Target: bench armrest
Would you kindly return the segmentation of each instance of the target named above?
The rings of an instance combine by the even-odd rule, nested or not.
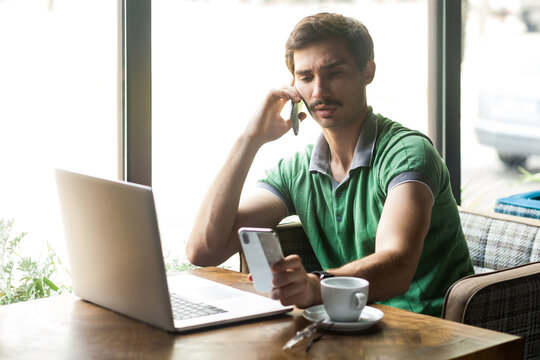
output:
[[[533,354],[540,355],[540,327],[538,323],[540,319],[540,262],[536,262],[506,269],[487,273],[472,275],[459,280],[451,286],[447,292],[443,308],[443,318],[471,325],[511,334],[523,337],[525,346],[524,353],[529,355]]]

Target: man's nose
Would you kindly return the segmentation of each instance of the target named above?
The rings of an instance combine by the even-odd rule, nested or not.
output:
[[[325,98],[328,94],[328,88],[325,80],[320,77],[316,77],[314,81],[312,94],[313,98],[318,99]]]

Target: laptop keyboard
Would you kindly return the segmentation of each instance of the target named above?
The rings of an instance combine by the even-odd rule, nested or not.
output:
[[[177,320],[181,320],[211,315],[225,312],[227,311],[207,304],[201,303],[196,303],[185,299],[175,294],[170,295],[171,300],[171,304],[173,312],[173,318]]]

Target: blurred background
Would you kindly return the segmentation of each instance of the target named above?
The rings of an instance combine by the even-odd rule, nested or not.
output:
[[[377,70],[374,82],[368,87],[368,101],[375,111],[414,129],[427,133],[427,49],[428,43],[427,0],[256,1],[218,0],[153,0],[152,5],[152,82],[153,184],[165,256],[181,263],[185,261],[184,245],[199,204],[236,138],[270,89],[290,83],[291,77],[284,63],[284,44],[292,28],[302,17],[321,11],[331,11],[354,17],[365,23],[374,39]],[[0,219],[14,219],[12,234],[27,233],[24,252],[40,252],[47,241],[65,259],[62,227],[57,204],[53,170],[57,167],[113,179],[117,178],[118,158],[118,6],[114,0],[0,0]],[[533,181],[540,168],[540,0],[463,0],[464,41],[461,85],[462,159],[462,205],[491,211],[497,198],[540,188],[540,181]],[[319,135],[319,129],[310,118],[301,124],[299,137],[288,134],[274,143],[265,145],[257,157],[246,184],[246,191],[279,159],[302,149]],[[238,260],[232,259],[226,266],[237,268]]]

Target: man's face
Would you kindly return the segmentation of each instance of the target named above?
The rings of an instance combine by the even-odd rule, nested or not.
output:
[[[312,117],[324,128],[348,127],[347,125],[361,120],[367,105],[365,93],[365,86],[372,81],[374,70],[374,65],[372,61],[362,72],[346,47],[344,41],[332,39],[318,42],[294,52],[295,75],[295,87],[306,103]]]

